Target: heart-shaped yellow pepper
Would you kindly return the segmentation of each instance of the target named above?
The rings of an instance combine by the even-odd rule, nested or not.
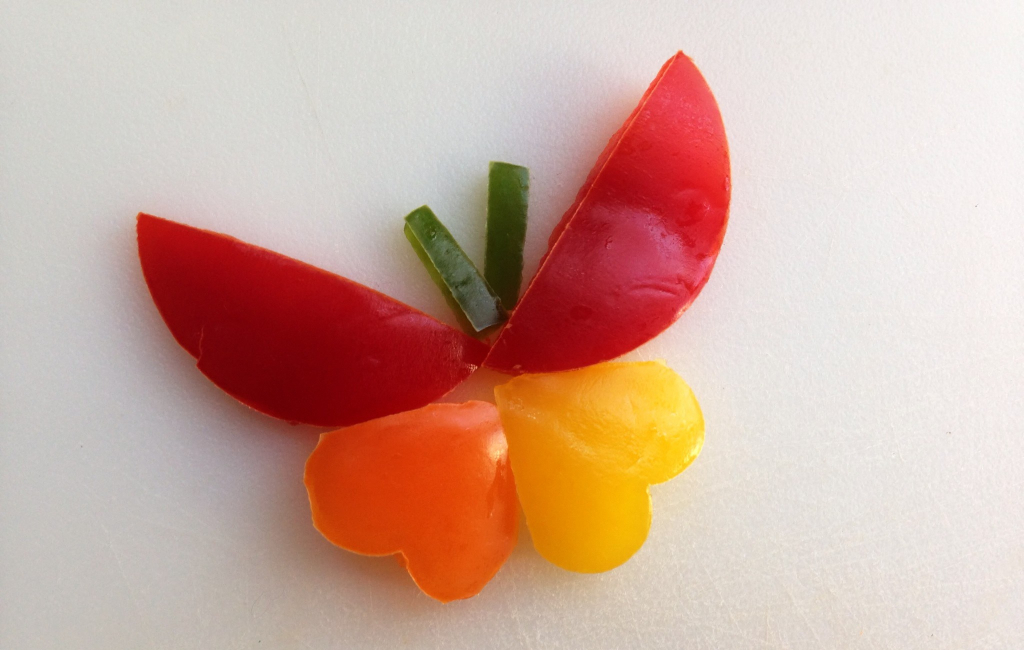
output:
[[[650,485],[668,480],[683,471],[699,454],[704,440],[704,420],[692,391],[680,377],[662,362],[633,362],[629,363],[603,363],[568,372],[522,375],[495,389],[496,401],[508,443],[509,456],[526,520],[538,553],[559,567],[587,574],[609,570],[628,560],[644,543],[651,523]]]

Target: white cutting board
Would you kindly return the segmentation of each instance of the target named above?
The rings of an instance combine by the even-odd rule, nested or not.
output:
[[[55,2],[0,0],[0,649],[525,647],[850,648],[1024,648],[1024,58],[1024,14],[1018,2],[599,2],[551,7],[552,2]],[[300,474],[319,430],[276,422],[238,405],[202,377],[162,324],[142,282],[134,246],[134,215],[139,209],[228,233],[334,270],[449,320],[448,311],[401,235],[401,217],[428,202],[476,260],[482,259],[486,163],[494,158],[528,165],[534,175],[527,272],[534,272],[549,233],[603,147],[665,60],[679,48],[695,58],[718,98],[731,144],[734,188],[731,221],[716,271],[702,296],[675,326],[632,356],[665,359],[691,383],[707,416],[707,446],[691,470],[654,490],[654,522],[647,545],[623,567],[599,576],[572,575],[542,561],[525,532],[512,558],[478,598],[443,606],[420,594],[395,562],[352,556],[329,545],[312,528]],[[494,375],[476,378],[454,397],[487,396]]]

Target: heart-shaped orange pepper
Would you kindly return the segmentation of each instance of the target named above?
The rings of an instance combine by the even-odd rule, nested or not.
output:
[[[323,434],[306,464],[305,481],[311,505],[314,526],[331,542],[353,552],[377,556],[397,554],[420,590],[442,602],[471,597],[480,591],[504,563],[517,541],[518,510],[515,486],[507,455],[507,446],[495,405],[474,401],[461,404],[435,404]]]

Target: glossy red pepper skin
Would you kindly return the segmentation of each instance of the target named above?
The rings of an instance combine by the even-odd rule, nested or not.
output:
[[[139,253],[143,272],[156,306],[177,341],[196,359],[198,369],[227,393],[260,412],[289,421],[325,426],[344,426],[423,406],[445,394],[473,373],[486,354],[487,346],[417,310],[355,282],[310,265],[236,239],[141,213],[137,223]]]
[[[697,296],[711,274],[726,228],[730,195],[730,165],[725,132],[715,99],[696,66],[680,51],[664,65],[630,117],[608,143],[574,202],[553,232],[546,258],[490,351],[484,365],[506,373],[547,372],[574,369],[612,359],[633,350],[670,326]]]

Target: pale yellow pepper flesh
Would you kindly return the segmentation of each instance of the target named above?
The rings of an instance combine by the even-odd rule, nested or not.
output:
[[[538,552],[558,567],[590,574],[609,570],[627,561],[644,543],[652,521],[649,485],[666,481],[683,471],[698,456],[704,441],[704,418],[691,390],[681,377],[661,362],[609,362],[566,372],[522,375],[495,389],[496,401],[508,443],[509,457],[526,520]]]

